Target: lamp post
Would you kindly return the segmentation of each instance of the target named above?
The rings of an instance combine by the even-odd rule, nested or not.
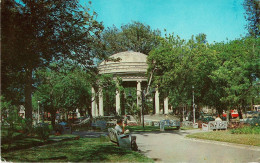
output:
[[[129,95],[128,93],[127,99],[131,99],[132,97],[131,90],[129,90]],[[129,109],[132,109],[131,104],[132,106],[132,101],[129,102],[129,100],[127,100],[127,104],[129,105]],[[125,109],[125,114],[128,114],[128,112],[126,112],[126,107]]]
[[[141,91],[142,95],[141,93],[142,97],[142,109],[141,107],[142,111],[141,109],[142,117],[142,125],[144,129],[144,109],[145,105],[146,97],[152,93],[155,93],[155,89],[151,89],[153,90],[149,90],[146,92],[145,90]]]
[[[44,123],[44,106],[42,109],[42,123]]]
[[[192,86],[192,90],[193,98],[193,122],[195,125],[195,109],[194,96],[194,86]]]
[[[145,91],[143,90],[136,90],[141,92],[141,101],[142,99],[141,108],[141,121],[143,128],[144,126],[144,109],[145,95]],[[130,90],[128,97],[131,98],[132,96],[131,92]]]
[[[141,118],[143,129],[144,127],[144,109],[145,105],[144,107],[145,104],[146,96],[150,94],[151,93],[155,93],[155,89],[151,89],[153,90],[147,92],[147,94],[145,90],[137,90],[141,92],[141,98],[142,102],[141,105],[142,103],[141,108]],[[132,97],[131,92],[130,90],[128,97]]]
[[[39,110],[40,106],[39,107],[40,101],[38,101],[38,110],[37,119],[37,123],[39,123],[40,119],[39,121],[40,115],[38,114],[40,114]]]
[[[183,108],[183,121],[185,121],[185,114],[184,105]]]
[[[142,94],[142,125],[144,129],[144,110],[145,96],[145,92],[143,89]]]

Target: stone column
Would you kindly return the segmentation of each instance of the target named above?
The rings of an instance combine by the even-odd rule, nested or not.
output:
[[[79,109],[76,109],[76,114],[78,119],[80,116]]]
[[[120,102],[120,94],[119,90],[116,90],[116,113],[119,115],[121,115]]]
[[[155,114],[159,114],[160,113],[159,102],[159,94],[158,87],[156,88],[155,99]]]
[[[137,106],[139,107],[141,104],[142,103],[141,98],[142,98],[141,95],[142,91],[141,93],[141,81],[137,81]]]
[[[92,98],[91,111],[92,117],[95,117],[96,115],[96,104],[95,95],[96,93],[94,88],[92,86]]]
[[[168,106],[168,97],[167,97],[165,98],[164,99],[164,114],[168,114],[169,113]]]
[[[102,88],[99,88],[99,116],[104,116],[103,103],[103,92]]]
[[[99,114],[98,113],[98,105],[96,100],[95,114],[96,118]]]

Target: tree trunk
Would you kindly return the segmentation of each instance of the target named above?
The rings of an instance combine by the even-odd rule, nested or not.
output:
[[[32,125],[32,69],[28,68],[30,69],[27,69],[26,76],[25,91],[25,118],[29,120],[31,122],[27,125]]]
[[[56,114],[56,110],[55,112],[51,112],[51,124],[53,128],[54,130],[55,128],[55,124]]]
[[[91,111],[91,107],[87,107],[87,110],[88,116],[92,118]]]
[[[226,113],[226,120],[229,124],[230,114],[230,110],[228,109]]]
[[[65,120],[68,122],[69,111],[66,111]]]
[[[252,98],[251,101],[251,111],[255,110],[254,109],[253,104],[254,106],[254,98]]]
[[[75,111],[76,110],[73,110],[72,115],[72,123],[74,123]]]
[[[238,115],[239,113],[239,119],[243,119],[242,108],[239,108]]]
[[[125,97],[123,93],[122,92],[121,97],[122,105],[121,106],[122,110],[121,115],[125,115],[126,114],[125,105]]]

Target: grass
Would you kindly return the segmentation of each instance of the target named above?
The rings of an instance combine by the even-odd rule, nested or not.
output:
[[[73,140],[60,142],[40,147],[36,147],[32,149],[20,150],[6,153],[2,153],[2,157],[7,161],[18,162],[153,162],[153,160],[148,158],[137,152],[120,148],[114,144],[110,142],[107,138],[82,138],[78,140]]]
[[[50,135],[49,139],[46,141],[44,141],[40,139],[36,136],[27,136],[20,134],[19,135],[15,137],[12,141],[10,145],[10,147],[8,147],[8,142],[4,141],[1,142],[1,151],[4,152],[12,151],[16,150],[25,149],[42,145],[53,143],[57,141],[67,140],[72,139],[78,136],[68,134],[66,135],[62,135],[58,136]]]
[[[232,129],[231,132],[233,134],[260,134],[260,126],[244,126],[246,127],[235,128],[237,129]]]
[[[144,128],[141,126],[127,126],[126,129],[127,129],[131,132],[149,132],[160,131],[160,127],[158,126],[159,127],[153,126],[145,126]],[[165,127],[165,131],[169,131],[178,130],[176,127]]]
[[[187,126],[179,128],[182,130],[195,130],[199,128],[188,127],[190,126]]]
[[[78,136],[70,134],[69,134],[63,134],[58,136],[52,135],[51,136],[50,134],[49,139],[54,140],[54,139],[57,140],[62,140],[67,139],[65,140],[70,139],[72,139]]]
[[[14,139],[10,145],[10,147],[8,147],[8,144],[3,142],[2,141],[1,147],[1,151],[3,152],[16,150],[29,148],[32,147],[42,145],[44,144],[44,141],[33,137],[29,137],[27,138],[26,138],[15,140]]]
[[[260,134],[233,134],[229,131],[213,131],[211,132],[197,133],[189,135],[187,135],[187,137],[192,138],[204,139],[217,141],[233,143],[239,144],[243,144],[256,146],[260,146]]]

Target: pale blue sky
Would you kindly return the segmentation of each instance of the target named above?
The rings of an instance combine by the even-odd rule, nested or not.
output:
[[[119,28],[122,24],[126,24],[132,21],[139,21],[151,26],[152,30],[158,28],[164,33],[163,30],[167,29],[168,34],[174,32],[174,34],[178,35],[182,38],[189,39],[192,35],[196,35],[200,33],[205,33],[207,36],[207,40],[211,43],[214,41],[225,41],[227,37],[230,41],[241,36],[239,35],[245,36],[246,32],[245,27],[246,22],[244,18],[243,0],[92,0],[92,7],[98,14],[98,20],[103,22],[106,28],[114,25]],[[81,0],[82,4],[83,0]]]

